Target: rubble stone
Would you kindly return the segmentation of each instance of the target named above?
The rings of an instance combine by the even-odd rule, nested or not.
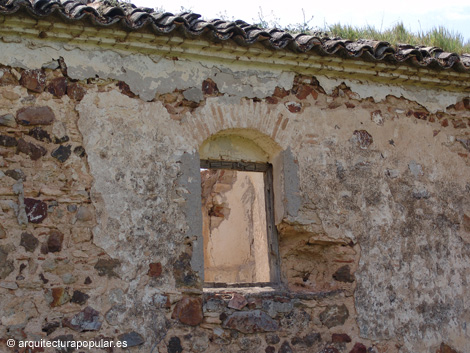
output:
[[[34,223],[41,223],[47,216],[47,212],[48,208],[46,203],[42,201],[30,198],[25,198],[24,201],[26,214],[29,222]]]
[[[127,347],[133,347],[141,345],[145,343],[145,341],[143,337],[138,333],[134,331],[133,331],[118,336],[119,341],[124,342],[126,342]]]
[[[69,302],[70,298],[70,297],[66,288],[60,287],[54,287],[56,288],[51,288],[49,292],[48,290],[47,296],[49,299],[49,303],[51,307],[57,307],[65,304]]]
[[[18,141],[17,148],[17,153],[22,152],[20,153],[24,153],[27,155],[33,160],[37,160],[43,156],[47,153],[47,150],[41,146],[36,145],[32,143],[28,142],[23,139],[19,139]]]
[[[202,302],[201,298],[197,298],[185,296],[176,305],[172,315],[172,319],[178,319],[181,323],[192,326],[197,326],[202,322],[203,318],[202,306]]]
[[[223,322],[222,327],[236,330],[243,333],[249,333],[264,332],[277,331],[279,328],[278,323],[265,313],[259,310],[255,310],[251,311],[243,311],[235,312],[227,317],[227,319]]]
[[[20,84],[26,88],[32,91],[40,93],[45,90],[46,84],[46,75],[44,71],[40,69],[35,69],[31,70],[24,70],[21,75]]]
[[[28,134],[30,136],[34,138],[39,141],[44,142],[52,142],[52,140],[49,133],[45,130],[40,127],[35,127],[29,131]]]
[[[6,135],[0,135],[0,146],[8,147],[12,147],[17,146],[18,142],[14,137]]]
[[[340,305],[328,305],[324,311],[320,315],[320,319],[323,325],[330,328],[344,324],[346,320],[349,316],[349,312],[346,306],[344,304]]]
[[[37,247],[39,244],[39,240],[30,233],[24,232],[21,234],[21,238],[20,245],[24,247],[26,251],[30,252],[34,252]]]
[[[373,139],[371,135],[365,130],[355,130],[353,133],[353,141],[357,143],[358,146],[362,149],[366,149],[373,143]]]
[[[350,283],[354,282],[354,277],[351,273],[350,271],[350,267],[347,265],[341,267],[333,274],[333,278],[337,281],[343,282]]]
[[[170,338],[167,348],[168,348],[168,353],[179,353],[183,352],[183,349],[181,345],[181,341],[179,337],[178,337],[175,336]]]
[[[49,125],[53,123],[55,119],[55,115],[53,111],[50,107],[46,106],[32,106],[28,107],[25,107],[18,110],[16,116],[16,120],[18,124],[23,125]]]
[[[17,125],[15,118],[13,115],[14,114],[5,114],[0,116],[0,125],[5,126],[11,127],[15,128]]]
[[[59,98],[65,95],[67,90],[67,79],[64,77],[59,77],[52,79],[47,87],[47,91],[55,96]]]
[[[114,277],[118,277],[117,273],[114,271],[120,266],[120,262],[119,260],[109,259],[99,259],[97,263],[95,264],[94,268],[98,271],[98,275],[101,276],[106,276],[109,278]]]
[[[70,328],[75,331],[79,332],[88,331],[96,331],[100,329],[102,325],[100,318],[99,312],[88,306],[80,312],[71,318],[67,318],[63,320],[63,325]]]
[[[248,303],[245,297],[244,296],[237,293],[235,293],[230,301],[229,300],[228,307],[231,308],[238,310],[242,310]]]
[[[62,145],[56,149],[52,151],[51,156],[55,158],[62,163],[64,163],[70,157],[71,153],[71,145],[64,146]]]
[[[360,343],[356,343],[353,348],[349,353],[367,353],[367,347],[364,345]]]
[[[61,251],[64,238],[64,234],[60,232],[57,230],[51,230],[49,233],[48,239],[47,240],[47,244],[48,252],[52,252],[52,253]]]
[[[77,101],[81,101],[84,97],[86,93],[86,89],[81,85],[78,83],[70,83],[67,88],[67,95],[72,99]]]

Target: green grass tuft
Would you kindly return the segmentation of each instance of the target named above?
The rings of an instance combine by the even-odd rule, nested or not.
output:
[[[441,26],[434,28],[429,31],[423,31],[416,33],[411,32],[405,27],[403,23],[397,23],[394,27],[380,31],[370,26],[358,27],[338,24],[330,25],[327,30],[331,36],[338,36],[342,38],[354,40],[363,39],[369,39],[385,41],[393,45],[402,44],[409,44],[417,46],[422,46],[437,47],[441,48],[445,51],[459,54],[466,53],[470,53],[470,41],[465,42],[463,36],[459,33],[447,29]]]

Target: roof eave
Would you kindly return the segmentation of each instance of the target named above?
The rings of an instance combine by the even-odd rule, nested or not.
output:
[[[140,30],[125,30],[125,27],[117,23],[111,26],[104,27],[91,25],[88,20],[72,21],[51,21],[50,17],[43,19],[17,13],[15,16],[0,15],[0,36],[5,38],[12,37],[28,38],[40,41],[50,41],[79,46],[94,46],[111,50],[162,56],[172,58],[176,57],[202,61],[214,61],[234,65],[246,65],[260,68],[294,72],[305,75],[324,75],[332,78],[362,80],[397,85],[408,85],[430,87],[459,92],[470,92],[470,72],[458,72],[452,69],[430,69],[412,61],[397,63],[372,58],[351,58],[328,54],[324,55],[315,52],[299,53],[284,49],[274,50],[263,46],[262,41],[246,46],[240,46],[231,39],[215,43],[204,35],[189,38],[176,31],[167,34],[157,35],[153,32],[144,28]]]

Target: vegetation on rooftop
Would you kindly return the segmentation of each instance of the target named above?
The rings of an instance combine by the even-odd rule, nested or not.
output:
[[[293,34],[304,33],[331,38],[338,37],[355,41],[361,39],[378,40],[388,42],[394,46],[401,44],[407,44],[416,46],[435,47],[439,47],[445,51],[459,54],[470,53],[470,40],[466,41],[462,34],[450,30],[441,26],[435,27],[430,30],[414,32],[406,28],[403,22],[399,22],[392,27],[387,29],[377,29],[373,26],[368,25],[362,26],[354,26],[337,23],[332,25],[325,24],[321,27],[313,25],[314,16],[307,18],[302,8],[303,19],[299,23],[290,24],[286,26],[280,25],[280,19],[273,14],[266,16],[260,7],[258,14],[258,18],[252,20],[254,25],[264,28],[278,28]],[[229,16],[226,12],[217,14],[222,20],[234,21],[236,19]],[[192,9],[181,7],[180,12],[192,12]],[[160,7],[154,9],[158,12],[165,12],[164,8]],[[129,2],[132,0],[109,0],[107,1]]]
[[[346,25],[338,24],[330,25],[328,30],[332,35],[353,40],[362,39],[374,39],[388,42],[393,45],[402,44],[409,44],[417,46],[424,46],[437,47],[441,48],[445,51],[459,54],[470,53],[470,41],[465,42],[463,36],[459,33],[451,31],[441,26],[433,28],[428,31],[420,31],[417,33],[412,32],[405,27],[403,23],[398,23],[391,28],[380,31],[371,26],[357,27]]]
[[[393,27],[386,29],[377,29],[373,26],[368,25],[364,26],[357,26],[345,25],[338,23],[331,25],[324,24],[322,27],[314,26],[313,23],[314,17],[307,18],[304,11],[302,9],[303,18],[300,22],[285,26],[281,26],[278,19],[273,15],[269,16],[271,19],[264,15],[261,8],[258,13],[258,18],[253,20],[256,25],[265,28],[278,28],[294,34],[301,33],[332,37],[339,37],[352,40],[365,39],[385,41],[395,46],[399,44],[408,44],[416,46],[437,47],[441,48],[445,51],[459,54],[470,53],[470,40],[466,41],[462,34],[450,30],[441,26],[435,27],[428,31],[424,31],[414,32],[406,28],[402,22],[397,23]]]

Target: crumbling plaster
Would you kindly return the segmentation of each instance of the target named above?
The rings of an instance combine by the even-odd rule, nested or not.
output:
[[[197,87],[199,94],[194,93],[188,98],[197,99],[203,96],[200,90],[200,84],[204,79],[211,78],[217,83],[220,91],[229,95],[252,98],[256,97],[263,98],[271,94],[276,86],[290,89],[295,73],[278,71],[276,72],[257,70],[248,71],[236,63],[229,68],[221,66],[214,62],[196,62],[175,58],[169,58],[122,52],[96,50],[96,47],[88,48],[78,48],[57,43],[49,43],[42,45],[35,42],[22,43],[21,43],[4,43],[5,50],[0,55],[1,62],[14,67],[29,68],[38,68],[54,59],[63,57],[68,69],[67,73],[70,78],[80,80],[85,80],[89,78],[114,79],[126,82],[134,93],[139,95],[141,99],[148,101],[154,100],[156,92],[162,94],[172,92],[176,89],[183,90]],[[9,56],[7,52],[15,52],[16,56]]]
[[[446,111],[446,107],[452,105],[469,95],[465,93],[459,94],[448,92],[438,89],[423,89],[418,87],[398,85],[372,84],[369,83],[365,84],[359,80],[330,78],[325,76],[316,76],[322,88],[329,94],[343,82],[354,92],[359,95],[360,99],[372,98],[377,102],[381,102],[388,96],[394,96],[398,98],[402,97],[408,100],[413,101],[421,105],[427,110],[432,113],[440,111]]]
[[[302,109],[291,113],[284,103],[294,94],[274,105],[261,100],[272,95],[276,87],[292,89],[295,76],[293,72],[246,70],[235,64],[230,67],[216,63],[177,60],[67,46],[54,43],[44,44],[9,41],[0,55],[0,62],[19,68],[36,68],[53,59],[64,58],[69,78],[82,80],[99,78],[125,81],[141,99],[124,96],[112,85],[90,85],[84,98],[74,111],[42,93],[36,102],[53,107],[59,122],[75,121],[78,112],[78,135],[82,136],[92,181],[91,200],[96,212],[96,225],[93,230],[93,242],[110,256],[122,262],[117,274],[126,285],[119,301],[128,311],[120,314],[114,323],[139,328],[151,339],[161,340],[168,329],[168,318],[153,307],[155,296],[171,292],[173,304],[180,296],[178,278],[169,270],[175,263],[182,262],[181,255],[200,251],[200,221],[198,151],[203,142],[223,130],[256,131],[272,140],[283,152],[283,175],[288,202],[275,223],[295,228],[296,232],[280,234],[287,250],[281,253],[286,284],[293,286],[304,270],[315,271],[316,251],[328,246],[346,247],[343,254],[355,271],[356,291],[348,289],[327,303],[344,301],[351,316],[345,327],[372,346],[375,341],[397,340],[401,352],[423,352],[450,338],[456,348],[464,352],[469,339],[466,327],[469,314],[467,309],[470,244],[468,232],[462,226],[462,215],[470,212],[469,165],[454,149],[460,130],[407,116],[404,108],[420,106],[428,109],[427,113],[445,109],[460,100],[463,95],[436,91],[428,95],[409,88],[345,81],[352,90],[351,98],[338,98],[354,102],[354,110],[344,105],[330,106],[337,98],[333,93],[343,81],[316,77],[326,94],[295,101]],[[206,78],[212,78],[223,95],[204,98],[196,109],[176,120],[159,100],[152,101],[156,95],[180,90],[191,91],[185,97],[200,99],[199,88]],[[159,259],[166,272],[151,286],[143,275],[151,259]],[[369,146],[360,146],[353,132],[358,130],[366,130],[374,139]],[[328,304],[303,303],[317,315]],[[192,256],[192,270],[200,273],[203,264]],[[329,278],[324,288],[338,290],[338,283]],[[316,287],[313,275],[302,285]],[[326,330],[316,316],[311,324]],[[93,298],[99,304],[106,299]],[[26,95],[24,87],[17,92]],[[391,99],[390,92],[400,99]]]
[[[73,45],[62,44],[57,42],[39,42],[15,37],[3,37],[3,46],[5,50],[0,53],[0,60],[8,66],[26,68],[39,68],[45,64],[62,56],[67,64],[69,78],[83,80],[91,78],[114,79],[126,82],[134,93],[147,102],[153,100],[157,92],[161,94],[172,92],[176,89],[187,90],[187,100],[200,100],[202,96],[198,83],[210,77],[216,83],[220,91],[230,97],[264,98],[271,95],[276,87],[291,89],[295,75],[293,71],[248,69],[235,61],[229,66],[217,64],[217,61],[180,59],[176,57],[171,58],[154,55],[133,54],[120,50],[96,50],[95,46],[84,45],[79,48]],[[463,99],[468,94],[418,88],[411,86],[381,84],[348,79],[331,78],[323,74],[316,77],[327,94],[343,82],[363,99],[371,97],[377,102],[383,101],[389,95],[405,98],[416,102],[424,107],[430,112],[445,111],[445,108]],[[15,52],[14,57],[6,53]]]
[[[89,92],[79,107],[80,119],[79,124],[89,158],[90,169],[95,181],[93,189],[101,195],[94,198],[96,210],[104,210],[95,233],[95,241],[113,256],[128,257],[130,237],[136,255],[124,272],[131,278],[136,274],[139,251],[149,251],[158,255],[162,250],[158,242],[159,233],[181,240],[193,219],[188,219],[179,211],[191,195],[184,189],[167,184],[177,176],[183,154],[194,155],[197,148],[205,139],[225,128],[244,128],[257,130],[268,136],[284,149],[290,148],[298,166],[299,185],[302,202],[297,217],[291,217],[287,222],[300,225],[307,233],[312,220],[320,220],[321,227],[327,236],[340,242],[346,239],[360,244],[361,258],[357,272],[358,287],[355,298],[361,337],[372,339],[389,339],[400,336],[409,352],[419,351],[423,338],[435,345],[442,341],[444,332],[452,332],[458,343],[468,339],[461,314],[466,308],[454,299],[457,293],[467,293],[462,281],[469,275],[467,267],[460,265],[470,260],[468,246],[454,218],[470,209],[468,198],[468,168],[457,154],[444,147],[452,138],[452,131],[434,136],[435,124],[398,116],[380,123],[372,120],[370,111],[359,107],[353,110],[342,108],[326,110],[316,106],[312,97],[305,101],[311,106],[300,114],[290,114],[283,105],[270,105],[243,99],[237,104],[219,104],[220,98],[212,98],[181,121],[173,121],[160,102],[144,102],[122,96],[115,90],[107,93]],[[351,133],[358,128],[365,129],[375,138],[373,143],[367,150],[357,147]],[[172,223],[164,226],[157,216],[164,209]],[[286,120],[285,128],[277,130],[272,123],[281,117]],[[426,255],[426,246],[435,246],[432,259]],[[166,258],[177,250],[169,244],[165,251]],[[130,184],[135,172],[142,185]],[[123,149],[122,141],[131,141],[133,148]],[[122,242],[109,240],[110,235],[121,237]],[[445,314],[441,315],[436,306],[445,306]],[[315,137],[302,135],[301,131],[311,131]],[[421,305],[428,305],[421,313],[415,310]],[[132,234],[134,229],[143,228],[142,234]],[[446,236],[445,247],[440,246],[442,236]],[[122,173],[126,175],[121,181],[115,178]],[[419,292],[408,292],[412,288],[419,288]],[[459,317],[455,326],[452,316]],[[441,269],[429,272],[437,265]],[[409,282],[409,287],[400,285]]]

